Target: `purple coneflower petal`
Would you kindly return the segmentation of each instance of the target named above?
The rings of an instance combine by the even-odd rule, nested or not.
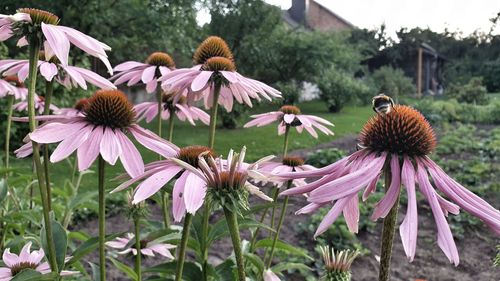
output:
[[[158,66],[150,66],[146,68],[145,68],[142,73],[141,78],[142,82],[146,84],[152,80],[155,76],[156,71],[157,67]]]
[[[65,67],[66,70],[70,69],[74,73],[78,73],[84,80],[89,82],[94,85],[102,89],[116,89],[116,86],[108,80],[92,71],[83,68],[71,66],[69,66]]]
[[[44,35],[51,49],[64,67],[68,65],[68,59],[70,44],[70,42],[64,32],[55,26],[50,24],[46,24],[42,22],[41,27]]]
[[[350,199],[351,198],[345,197],[347,198],[343,198],[339,199],[325,216],[318,227],[314,235],[314,239],[315,238],[325,232],[338,217],[341,213]]]
[[[30,139],[37,142],[42,143],[52,143],[59,142],[63,140],[69,136],[80,130],[88,124],[84,122],[65,123],[67,124],[56,122],[52,122],[47,124],[35,131],[30,134]]]
[[[130,70],[137,67],[144,67],[146,64],[140,62],[132,61],[126,61],[128,62],[124,62],[115,66],[113,70],[117,72],[121,72],[125,71]]]
[[[11,253],[9,248],[8,248],[4,250],[2,258],[3,263],[8,267],[12,267],[16,264],[20,262],[19,256],[15,254]]]
[[[121,131],[117,130],[115,133],[122,149],[122,152],[119,157],[124,168],[128,174],[132,177],[136,177],[140,175],[144,172],[144,164],[141,156],[139,152],[135,146]]]
[[[103,135],[103,131],[101,127],[96,127],[90,134],[87,140],[79,147],[77,151],[77,155],[79,171],[87,170],[95,160],[99,154],[101,140]]]
[[[296,215],[303,214],[308,214],[312,213],[316,211],[328,203],[316,204],[318,203],[310,203],[295,212]]]
[[[156,89],[158,85],[158,83],[156,79],[152,79],[151,81],[147,82],[146,87],[147,94],[148,93],[153,93]]]
[[[176,247],[174,245],[166,244],[155,244],[153,245],[148,245],[148,248],[157,253],[167,258],[171,259],[175,259],[173,255],[170,253],[169,249],[172,249]]]
[[[202,206],[206,193],[206,189],[207,189],[205,181],[199,177],[192,173],[188,172],[188,176],[186,178],[185,186],[183,195],[185,207],[187,212],[194,215],[197,210]]]
[[[52,81],[55,75],[56,76],[58,74],[58,70],[56,65],[52,63],[48,62],[43,62],[40,66],[40,74],[48,81]]]
[[[61,142],[59,144],[51,155],[49,160],[53,163],[59,162],[73,153],[79,146],[86,141],[90,134],[92,130],[92,126],[86,126],[78,131],[71,135],[70,135]]]
[[[359,201],[358,196],[359,195],[355,194],[350,197],[350,198],[345,206],[343,210],[343,215],[344,217],[349,230],[353,233],[358,233],[358,226],[360,213],[359,210]]]
[[[401,176],[402,184],[406,187],[407,193],[407,210],[406,215],[400,227],[400,234],[402,241],[403,247],[408,258],[410,262],[413,261],[415,255],[417,239],[418,221],[417,201],[415,189],[415,171],[412,163],[406,155],[404,157]]]
[[[163,170],[161,170],[147,178],[138,186],[135,192],[133,202],[131,203],[135,204],[139,203],[150,197],[157,192],[167,183],[180,172],[182,168],[175,166],[171,166]]]
[[[183,196],[185,188],[185,185],[188,174],[192,174],[188,172],[184,172],[177,180],[174,185],[172,193],[172,213],[175,222],[180,222],[184,216],[186,212],[186,208]]]
[[[191,87],[192,91],[196,92],[201,90],[205,87],[213,72],[211,71],[201,71],[192,82]]]
[[[373,213],[371,217],[372,220],[376,220],[379,218],[385,218],[391,209],[394,205],[400,193],[401,181],[401,175],[400,166],[399,162],[398,155],[392,154],[390,163],[391,173],[391,182],[390,186],[385,195],[376,205]]]
[[[171,157],[176,155],[178,151],[178,148],[160,138],[148,130],[140,127],[136,125],[129,126],[129,130],[137,141],[147,148],[165,157]]]
[[[100,147],[100,153],[104,160],[111,165],[115,165],[116,162],[122,152],[122,148],[118,139],[115,132],[110,127],[105,127],[103,136],[101,140]]]

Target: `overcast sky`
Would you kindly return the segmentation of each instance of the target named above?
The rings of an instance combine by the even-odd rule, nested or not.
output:
[[[478,30],[488,32],[491,26],[489,19],[495,16],[500,10],[500,0],[316,0],[320,3],[350,22],[359,27],[371,29],[379,26],[383,23],[385,23],[390,34],[402,27],[420,27],[424,28],[428,27],[433,30],[440,32],[447,28],[452,31],[460,30],[466,35]],[[284,9],[288,9],[291,5],[291,0],[265,0],[266,2],[280,6]]]
[[[378,27],[383,23],[386,24],[388,32],[391,37],[395,36],[394,32],[402,27],[420,27],[424,28],[428,27],[435,31],[440,32],[447,28],[452,31],[462,31],[465,36],[477,30],[488,32],[491,26],[489,19],[495,16],[500,10],[500,0],[316,0],[320,3],[355,25],[362,28],[372,29]],[[264,0],[268,3],[279,6],[283,9],[288,9],[291,5],[292,0]],[[201,24],[208,22],[210,18],[209,14],[203,11],[199,14],[198,19]],[[500,33],[500,28],[497,28],[495,33]]]

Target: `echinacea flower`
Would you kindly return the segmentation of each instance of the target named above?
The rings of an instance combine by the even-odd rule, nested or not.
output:
[[[325,267],[325,273],[321,280],[326,281],[351,281],[351,275],[350,268],[353,262],[359,254],[359,251],[344,250],[336,251],[332,248],[328,246],[320,246],[320,249]]]
[[[317,139],[318,135],[315,128],[327,135],[334,135],[334,133],[325,126],[335,126],[330,122],[322,118],[312,115],[303,115],[298,107],[290,105],[284,105],[277,111],[254,115],[250,116],[255,120],[250,121],[244,125],[244,128],[248,128],[254,126],[261,127],[277,121],[279,122],[278,129],[278,134],[281,135],[285,133],[287,127],[295,127],[300,134],[304,129]]]
[[[45,105],[45,100],[43,96],[39,96],[35,94],[34,97],[34,103],[35,111],[37,111],[41,114],[43,113]],[[13,109],[14,109],[21,112],[23,111],[27,111],[28,109],[28,100],[24,100],[20,102],[13,105]],[[54,111],[59,109],[58,107],[52,104],[49,105],[50,110]]]
[[[170,259],[174,259],[174,257],[169,250],[177,247],[171,244],[165,243],[159,243],[152,241],[148,241],[144,239],[141,242],[141,254],[145,256],[155,257],[155,253]],[[135,247],[135,243],[130,243],[135,237],[133,233],[127,233],[126,237],[119,237],[113,240],[106,242],[106,246],[119,250],[120,250],[119,254],[126,254],[131,252],[133,255],[137,255],[137,250]]]
[[[162,105],[163,109],[161,113],[162,119],[167,120],[171,118],[171,113],[175,113],[178,119],[182,121],[187,121],[194,126],[195,125],[195,121],[199,120],[207,125],[210,123],[210,117],[207,113],[200,109],[195,106],[189,105],[184,97],[179,98],[175,102],[173,93],[162,93]],[[155,102],[146,102],[135,105],[134,108],[137,114],[137,120],[139,121],[145,119],[147,123],[151,122],[158,114],[158,104]]]
[[[105,78],[92,71],[79,67],[61,64],[56,57],[47,57],[47,53],[43,51],[40,51],[38,65],[39,70],[41,75],[49,82],[55,80],[62,85],[69,89],[73,87],[80,87],[85,90],[87,90],[87,82],[92,84],[102,89],[116,89],[116,86]],[[22,60],[8,59],[0,61],[0,72],[3,72],[3,75],[17,75],[22,82],[28,77],[29,64],[29,60]]]
[[[287,181],[287,180],[275,176],[286,173],[296,172],[312,171],[318,169],[310,165],[306,164],[302,158],[294,156],[287,156],[282,159],[281,162],[270,161],[261,164],[258,171],[265,175],[268,175],[271,182],[273,182],[280,189]],[[301,186],[306,184],[305,179],[293,179],[291,187]]]
[[[160,138],[150,131],[142,128],[135,123],[135,113],[131,104],[123,92],[116,90],[100,90],[88,99],[88,103],[83,110],[83,116],[70,116],[58,115],[36,116],[37,120],[47,122],[28,135],[32,141],[44,144],[61,142],[50,156],[50,161],[54,163],[63,160],[77,150],[78,166],[80,171],[87,170],[99,154],[109,164],[114,165],[119,158],[127,173],[132,177],[140,175],[144,172],[144,166],[141,155],[135,146],[125,134],[130,133],[137,141],[145,147],[165,157],[177,154],[174,145]]]
[[[53,110],[55,115],[76,116],[84,116],[84,110],[85,106],[87,106],[89,102],[87,98],[83,98],[78,100],[75,104],[73,108],[62,108],[57,110]]]
[[[31,8],[17,9],[17,13],[13,15],[0,15],[0,41],[4,41],[15,35],[20,37],[20,42],[27,43],[33,38],[40,38],[37,36],[42,36],[43,43],[47,58],[49,59],[54,55],[58,58],[62,66],[68,66],[68,60],[70,43],[74,45],[89,55],[99,58],[106,66],[110,74],[112,74],[112,69],[106,54],[111,48],[107,45],[83,33],[72,28],[59,25],[59,18],[50,12]]]
[[[27,89],[24,84],[19,80],[17,76],[7,76],[0,79],[0,98],[2,98],[11,95],[9,96],[14,96],[15,99],[24,100],[26,99],[27,93]]]
[[[281,281],[277,275],[270,269],[266,269],[263,273],[263,280],[266,281]]]
[[[188,92],[187,97],[190,104],[194,101],[204,99],[205,108],[212,108],[215,91],[215,87],[220,87],[220,95],[217,102],[228,111],[232,110],[234,99],[239,103],[245,103],[252,108],[251,99],[256,99],[260,101],[262,96],[271,101],[271,97],[280,98],[282,94],[277,90],[259,81],[245,77],[238,73],[235,66],[232,55],[226,43],[219,37],[211,36],[204,41],[196,51],[194,55],[194,60],[195,66],[191,68],[184,68],[175,70],[162,76],[159,80],[162,81],[162,86],[164,90],[177,89],[181,92],[187,90]]]
[[[174,161],[174,157],[183,163],[189,163],[192,168],[199,169],[199,157],[202,153],[206,157],[214,155],[213,149],[203,146],[187,146],[189,147],[179,148],[175,147],[176,153],[173,157],[165,160],[156,161],[146,165],[144,173],[125,182],[111,192],[116,192],[122,190],[137,182],[142,181],[135,190],[132,203],[137,204],[147,199],[156,193],[170,181],[175,180],[172,195],[173,199],[172,204],[172,214],[176,222],[180,222],[186,213],[194,214],[202,205],[205,197],[206,191],[205,183],[195,173]]]
[[[400,227],[400,234],[407,257],[412,261],[415,255],[417,236],[417,202],[415,185],[418,184],[419,189],[430,205],[437,227],[438,244],[450,261],[458,266],[459,260],[458,252],[449,226],[446,220],[448,213],[457,214],[461,207],[487,224],[496,234],[500,234],[500,212],[447,175],[440,167],[429,158],[429,154],[435,149],[437,143],[433,129],[419,112],[407,106],[396,105],[387,114],[379,113],[370,119],[365,125],[360,135],[361,150],[328,166],[314,171],[281,175],[286,178],[323,177],[306,185],[290,189],[281,193],[282,195],[307,194],[310,204],[304,207],[299,213],[310,213],[323,206],[333,204],[331,209],[321,222],[315,234],[317,236],[326,231],[342,211],[350,231],[356,232],[359,218],[358,193],[364,189],[363,200],[375,191],[377,182],[383,171],[390,172],[391,183],[384,197],[377,203],[371,219],[385,218],[397,200],[402,184],[406,189],[408,196],[408,202],[406,216]],[[440,193],[451,199],[453,203],[442,197]]]
[[[254,163],[250,164],[245,163],[244,160],[247,148],[243,147],[240,153],[236,155],[231,149],[226,160],[219,157],[214,159],[212,155],[208,155],[206,151],[198,156],[198,167],[195,167],[189,163],[177,158],[170,158],[175,162],[189,171],[193,173],[195,177],[202,181],[204,193],[210,196],[209,201],[225,206],[227,204],[231,205],[230,209],[242,207],[244,209],[248,209],[246,197],[247,193],[255,195],[264,200],[269,201],[274,201],[258,188],[249,182],[249,179],[255,178],[259,180],[264,180],[266,176],[260,173],[258,170],[259,165],[275,157],[269,156],[262,158]],[[190,184],[186,181],[183,194],[176,194],[174,186],[173,196],[186,196],[186,192]]]
[[[146,86],[146,91],[150,93],[154,92],[158,85],[158,78],[170,72],[175,68],[175,62],[168,54],[161,52],[154,52],[148,57],[144,63],[133,61],[128,61],[115,66],[114,71],[118,72],[110,80],[114,80],[115,85],[119,85],[123,83],[127,82],[127,86],[133,86],[140,82],[144,83]]]
[[[46,274],[51,272],[50,265],[46,262],[41,262],[45,255],[44,251],[41,247],[38,251],[31,251],[31,247],[32,243],[28,242],[21,250],[19,255],[11,253],[9,248],[5,249],[3,253],[2,260],[5,266],[6,267],[0,267],[0,281],[8,281],[14,278],[17,274],[26,269],[31,269],[36,271],[42,274]],[[79,272],[71,271],[67,271],[63,270],[60,274],[64,276],[75,274]]]

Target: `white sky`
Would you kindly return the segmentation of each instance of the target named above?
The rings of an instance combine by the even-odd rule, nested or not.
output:
[[[452,31],[462,31],[465,36],[478,30],[488,33],[491,26],[489,19],[495,16],[500,10],[500,0],[316,0],[320,3],[355,25],[362,28],[372,29],[378,27],[383,23],[386,24],[388,32],[391,37],[395,36],[394,32],[402,27],[420,27],[424,28],[428,27],[435,31],[440,32],[447,28]],[[291,5],[291,0],[264,0],[268,3],[279,6],[283,9],[288,9]],[[198,18],[201,23],[209,21],[209,16],[205,13],[200,13]]]

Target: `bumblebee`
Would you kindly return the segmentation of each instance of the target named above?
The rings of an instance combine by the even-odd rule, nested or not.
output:
[[[392,98],[382,93],[375,96],[372,100],[372,107],[375,112],[379,114],[388,114],[392,109],[394,105],[394,102]]]

